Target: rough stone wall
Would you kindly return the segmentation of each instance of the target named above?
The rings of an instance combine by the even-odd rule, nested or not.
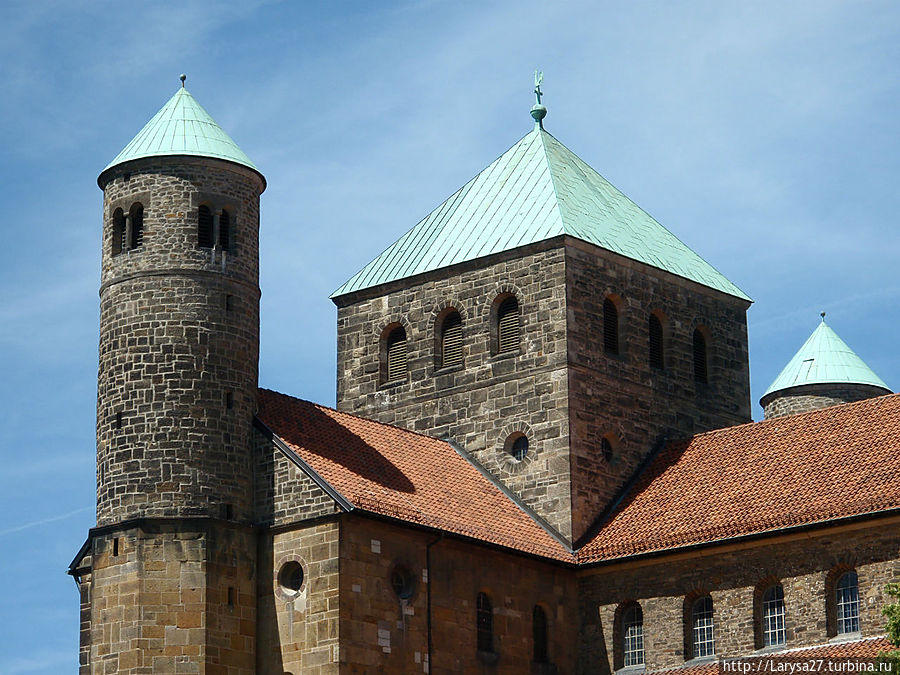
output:
[[[295,528],[288,531],[264,533],[260,539],[259,613],[259,642],[257,672],[296,675],[333,675],[339,672],[340,639],[339,626],[340,607],[339,548],[341,524],[333,521]],[[304,571],[303,583],[298,594],[287,592],[279,582],[279,572],[284,565],[293,562],[301,563]]]
[[[226,675],[251,675],[255,671],[256,601],[256,537],[252,531],[228,524],[211,522],[188,524],[184,521],[141,525],[96,536],[93,540],[89,663],[81,673],[141,674],[146,673],[199,673]]]
[[[748,303],[574,239],[566,239],[567,327],[573,530],[574,539],[586,531],[661,439],[683,438],[695,433],[750,421],[749,365],[746,314]],[[619,354],[604,352],[603,302],[613,296],[618,307]],[[695,382],[693,364],[693,331],[700,325],[707,337],[708,384]],[[650,368],[648,317],[655,312],[663,326],[664,369]],[[614,453],[608,461],[601,448],[603,437],[609,438]]]
[[[356,295],[338,299],[338,409],[436,436],[453,438],[565,536],[570,536],[567,383],[565,367],[565,256],[558,245],[544,244],[430,274],[417,281],[398,284],[376,295]],[[521,339],[519,352],[492,355],[491,341],[492,306],[503,293],[514,293],[519,303]],[[380,384],[381,337],[388,326],[401,323],[407,334],[409,377],[401,383]],[[439,316],[451,306],[463,317],[463,366],[436,370],[436,333]],[[516,431],[529,437],[529,454],[518,462],[504,448],[504,441]]]
[[[615,666],[617,608],[636,600],[643,610],[645,659],[647,671],[683,665],[693,654],[686,654],[686,599],[709,593],[713,601],[716,656],[726,658],[750,654],[761,646],[758,602],[760,594],[774,581],[782,582],[785,599],[786,648],[823,644],[835,635],[833,589],[837,571],[854,568],[859,578],[860,622],[862,637],[884,634],[884,620],[880,610],[889,599],[884,590],[885,584],[900,579],[900,543],[896,522],[852,530],[846,529],[808,536],[800,535],[780,543],[758,544],[708,551],[689,556],[660,558],[647,564],[624,564],[580,572],[580,673],[611,673]]]
[[[759,401],[764,409],[764,418],[768,419],[807,412],[836,405],[854,402],[889,394],[890,392],[876,386],[859,384],[819,384],[794,387],[773,393]]]
[[[260,180],[256,173],[216,160],[169,158],[136,161],[117,168],[104,189],[104,219],[97,422],[98,474],[98,521],[101,525],[141,516],[210,515],[249,522],[252,516],[249,445],[250,421],[255,408],[258,354],[258,231]],[[197,246],[198,205],[205,201],[230,208],[234,230],[233,251],[225,256]],[[127,212],[136,201],[144,205],[143,245],[113,256],[113,212],[120,207]]]
[[[575,575],[570,569],[448,538],[439,540],[435,535],[361,517],[346,516],[341,545],[341,673],[427,673],[427,593],[430,585],[432,597],[432,660],[430,672],[439,675],[455,673],[535,674],[572,674],[575,668],[577,604]],[[489,666],[478,653],[476,635],[476,599],[479,592],[487,593],[492,600],[495,664]],[[549,665],[533,666],[532,610],[539,603],[548,615]],[[412,597],[402,601],[392,588],[391,573],[399,568],[407,570],[415,581]],[[426,547],[431,543],[431,569],[426,568]]]
[[[255,524],[262,527],[275,527],[336,513],[340,510],[335,501],[305,473],[286,457],[273,441],[258,429],[254,429],[253,435],[255,466]]]

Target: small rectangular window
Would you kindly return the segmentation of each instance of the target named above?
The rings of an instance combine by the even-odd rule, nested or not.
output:
[[[117,537],[113,539],[113,556],[118,556],[119,554],[119,538]]]
[[[227,594],[227,601],[229,608],[233,608],[235,604],[235,591],[234,587],[228,587]]]
[[[234,397],[232,392],[226,392],[226,401],[225,399],[227,409],[233,409],[234,405]]]

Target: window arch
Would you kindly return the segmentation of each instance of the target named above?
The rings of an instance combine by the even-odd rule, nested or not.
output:
[[[693,362],[694,378],[696,382],[703,384],[708,383],[708,350],[706,337],[703,331],[698,326],[693,333]]]
[[[612,298],[608,297],[603,301],[603,339],[604,351],[608,354],[618,355],[620,353],[619,342],[619,323],[618,308]]]
[[[660,370],[664,370],[665,365],[663,325],[659,317],[656,313],[650,313],[648,321],[649,353],[649,367]]]
[[[775,584],[768,587],[762,595],[760,603],[761,631],[761,647],[767,647],[783,646],[786,642],[785,621],[785,606],[783,588],[780,584]]]
[[[206,205],[200,205],[198,211],[198,246],[204,248],[212,248],[214,244],[213,219],[213,215],[211,209]]]
[[[131,227],[128,244],[130,249],[135,249],[141,247],[143,243],[144,217],[144,209],[142,204],[138,202],[131,206],[130,213]]]
[[[851,570],[842,574],[835,585],[834,597],[836,617],[836,629],[837,635],[860,632],[860,627],[858,581],[858,576],[855,571]]]
[[[698,598],[691,603],[690,624],[691,653],[693,658],[701,658],[713,656],[715,652],[713,604],[711,596],[705,595]]]
[[[126,226],[124,213],[121,208],[117,208],[113,215],[112,248],[112,256],[119,255],[122,251],[127,249],[126,232]]]
[[[504,450],[513,457],[517,461],[523,461],[527,455],[529,447],[529,441],[527,436],[523,432],[515,432],[508,436],[504,443]]]
[[[382,379],[384,383],[400,382],[406,379],[408,371],[407,354],[407,338],[405,329],[402,325],[398,325],[385,332],[382,352],[383,358]]]
[[[643,615],[641,606],[637,603],[631,603],[622,609],[619,624],[619,638],[618,651],[620,655],[619,662],[621,667],[641,666],[645,663],[644,650]]]
[[[481,592],[477,594],[476,611],[476,624],[477,650],[481,652],[493,652],[493,613],[491,600],[486,593]]]
[[[499,303],[495,301],[496,310],[495,321],[495,330],[496,338],[494,342],[494,353],[499,354],[517,351],[520,347],[520,310],[518,300],[513,294],[498,298]]]
[[[548,625],[547,616],[543,608],[539,605],[535,605],[533,609],[533,618],[532,622],[533,632],[533,661],[539,663],[547,663],[549,659],[548,642]]]
[[[219,217],[218,240],[217,242],[219,250],[229,252],[232,250],[232,242],[233,236],[231,218],[229,211],[223,208]]]
[[[439,333],[438,368],[447,368],[462,365],[463,361],[462,318],[458,311],[452,309],[440,320]]]

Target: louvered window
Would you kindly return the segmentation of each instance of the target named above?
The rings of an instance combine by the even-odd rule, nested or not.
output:
[[[619,354],[619,337],[618,312],[615,304],[611,299],[607,298],[603,304],[603,327],[604,351],[609,354]]]
[[[113,216],[112,252],[112,255],[118,255],[127,248],[126,238],[125,218],[122,209],[116,209]]]
[[[540,663],[544,663],[548,662],[548,626],[546,614],[542,607],[536,605],[533,609],[533,661]]]
[[[501,304],[498,311],[497,320],[497,353],[503,353],[518,350],[520,345],[519,326],[519,308],[517,300],[514,296],[508,296]]]
[[[699,383],[708,383],[708,377],[707,350],[706,340],[700,329],[695,329],[693,335],[693,355],[694,377],[695,381]]]
[[[406,334],[403,327],[396,327],[389,335],[387,339],[386,350],[385,382],[393,382],[406,379],[407,373],[407,353]]]
[[[144,210],[142,205],[138,203],[132,206],[130,210],[131,220],[131,239],[129,243],[129,248],[134,249],[142,246],[143,240],[143,222]]]
[[[660,370],[664,368],[663,337],[663,332],[662,325],[659,319],[656,315],[651,314],[649,318],[649,362],[651,367]]]
[[[493,652],[493,619],[492,604],[488,596],[484,593],[479,593],[477,597],[476,614],[477,650],[483,652]]]
[[[463,361],[462,326],[461,315],[457,312],[453,311],[443,320],[441,331],[441,360],[440,367],[444,368],[461,365]]]
[[[219,218],[218,248],[223,251],[231,252],[231,241],[232,237],[230,217],[228,211],[223,210]]]
[[[200,205],[198,212],[198,246],[205,248],[212,248],[214,243],[213,230],[213,219],[211,210],[206,205]]]

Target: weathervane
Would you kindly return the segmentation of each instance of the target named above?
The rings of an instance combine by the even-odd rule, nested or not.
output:
[[[541,98],[543,94],[541,90],[541,86],[543,79],[543,72],[535,69],[534,84],[535,84],[534,91],[537,101],[537,102],[531,109],[530,113],[539,128],[543,130],[543,125],[542,121],[547,114],[547,109],[541,102]]]

